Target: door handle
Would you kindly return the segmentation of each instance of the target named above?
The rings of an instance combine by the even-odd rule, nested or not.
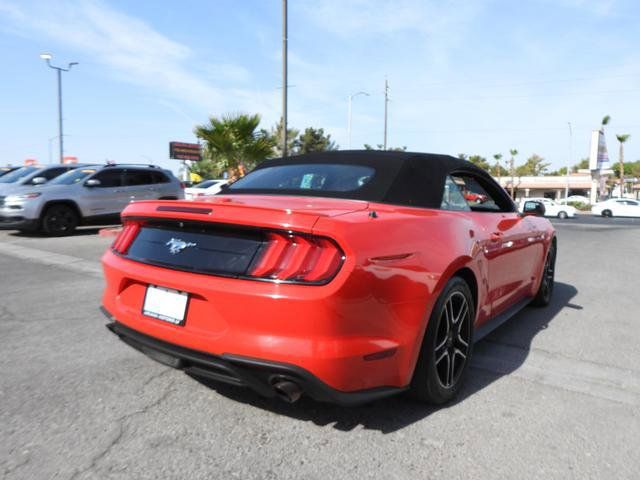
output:
[[[495,242],[501,241],[503,236],[504,235],[500,232],[494,232],[490,234],[490,241]]]

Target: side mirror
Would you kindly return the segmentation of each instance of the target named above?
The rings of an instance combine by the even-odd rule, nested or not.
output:
[[[90,179],[86,181],[84,185],[87,187],[96,187],[100,185],[101,184],[100,180],[96,179]]]
[[[227,183],[225,183],[221,185],[220,188],[221,191],[227,190],[229,188],[229,184]]]
[[[36,177],[31,180],[31,184],[34,185],[41,185],[47,183],[47,179],[44,177],[43,177],[39,176],[41,177]]]
[[[523,206],[523,215],[526,216],[530,215],[537,216],[544,216],[546,211],[545,205],[541,202],[535,201],[526,201]]]

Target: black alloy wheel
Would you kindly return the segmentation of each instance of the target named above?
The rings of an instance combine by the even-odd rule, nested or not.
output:
[[[542,307],[547,306],[550,302],[554,288],[555,280],[556,245],[553,241],[546,256],[546,258],[539,289],[531,304],[534,306]]]
[[[475,319],[475,305],[468,285],[465,280],[456,276],[449,281],[437,301],[432,312],[412,381],[412,394],[419,400],[433,404],[443,404],[456,396],[460,388],[471,357],[473,345],[473,323]]]
[[[458,291],[454,291],[450,294],[440,315],[436,338],[436,345],[434,351],[433,359],[438,375],[438,379],[443,387],[450,388],[458,381],[468,357],[470,348],[471,322],[469,315],[469,306],[464,294]]]
[[[42,231],[46,234],[52,236],[64,236],[73,233],[78,224],[78,216],[74,209],[66,205],[53,205],[47,209],[42,218]]]
[[[612,211],[608,209],[604,210],[601,213],[603,217],[607,217],[609,218],[613,216],[612,213]]]

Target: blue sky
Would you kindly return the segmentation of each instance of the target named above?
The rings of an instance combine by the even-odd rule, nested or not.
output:
[[[568,121],[573,125],[573,163],[588,155],[590,132],[606,113],[613,118],[606,132],[611,159],[618,157],[614,133],[631,133],[626,149],[626,160],[640,159],[640,4],[632,0],[437,1],[433,0],[289,0],[289,120],[292,127],[323,127],[342,148],[347,148],[347,96],[362,89],[371,95],[354,98],[352,146],[383,143],[384,77],[390,82],[389,144],[415,151],[491,155],[517,147],[519,163],[535,152],[557,167],[564,165],[569,154]],[[264,127],[271,127],[281,115],[281,0],[136,1],[112,0],[17,1],[0,0],[0,52],[3,68],[0,83],[0,163],[18,163],[29,157],[48,163],[50,142],[55,162],[57,122],[55,73],[38,57],[41,52],[52,52],[57,65],[77,60],[80,64],[64,77],[65,151],[86,161],[154,162],[177,168],[177,162],[168,160],[168,141],[194,141],[193,125],[207,121],[208,116],[236,112],[261,113]]]

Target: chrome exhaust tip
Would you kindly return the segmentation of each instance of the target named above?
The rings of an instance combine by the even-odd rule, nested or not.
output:
[[[293,403],[299,400],[303,392],[299,385],[294,382],[287,380],[281,380],[273,383],[273,388],[279,398],[283,400],[288,403]]]

